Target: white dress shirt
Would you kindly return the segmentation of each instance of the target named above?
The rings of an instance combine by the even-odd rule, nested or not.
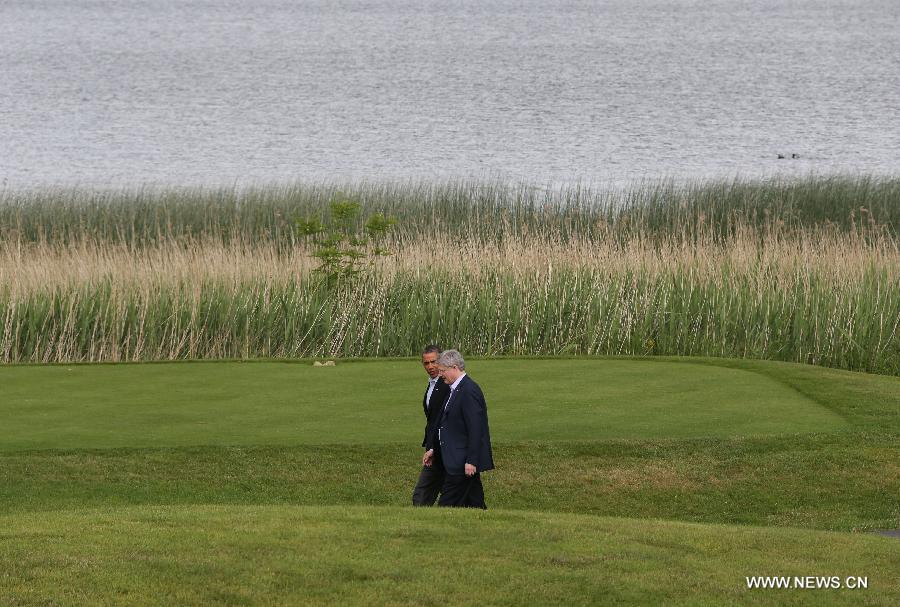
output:
[[[426,409],[430,411],[430,400],[433,392],[436,386],[437,382],[442,378],[438,377],[429,380],[429,384],[426,396]]]

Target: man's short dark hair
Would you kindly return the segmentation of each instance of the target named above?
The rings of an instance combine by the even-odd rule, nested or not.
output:
[[[440,346],[433,344],[431,344],[426,346],[422,352],[422,355],[433,353],[440,355],[442,351]]]

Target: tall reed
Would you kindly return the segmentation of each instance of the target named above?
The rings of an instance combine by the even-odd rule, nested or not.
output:
[[[843,231],[878,230],[896,237],[900,226],[900,179],[859,176],[778,181],[648,182],[617,190],[571,186],[555,188],[477,182],[354,184],[310,184],[236,189],[154,189],[114,190],[56,189],[32,191],[0,190],[0,241],[65,243],[89,240],[145,247],[171,240],[195,239],[276,243],[285,250],[296,244],[292,224],[297,217],[327,213],[328,202],[341,195],[359,201],[366,211],[386,212],[401,219],[397,237],[401,241],[416,240],[426,231],[448,235],[467,242],[496,243],[508,238],[547,236],[566,241],[579,238],[632,237],[654,238],[711,236],[722,243],[732,236],[739,225],[793,233],[815,226],[833,226]]]
[[[112,218],[99,221],[99,228],[45,230],[42,237],[29,240],[17,230],[0,239],[0,360],[7,362],[117,361],[216,358],[412,355],[426,342],[438,341],[472,354],[576,354],[699,355],[778,359],[900,375],[900,252],[892,225],[874,222],[838,224],[829,220],[808,224],[769,218],[707,220],[681,223],[675,210],[669,230],[635,222],[580,224],[557,213],[552,221],[502,215],[477,222],[478,199],[452,213],[444,209],[414,229],[407,224],[392,244],[396,253],[359,281],[329,289],[316,280],[305,244],[255,232],[236,220],[219,231],[174,228],[156,238],[115,238]],[[182,216],[174,216],[170,225],[189,225]]]

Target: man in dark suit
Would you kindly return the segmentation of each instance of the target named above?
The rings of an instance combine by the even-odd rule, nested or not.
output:
[[[422,460],[423,466],[412,496],[413,506],[433,506],[445,480],[445,471],[439,455],[435,456],[438,437],[438,428],[444,405],[450,393],[450,387],[441,380],[438,370],[437,361],[441,351],[437,345],[428,345],[422,353],[422,364],[429,377],[429,383],[423,398],[423,407],[426,419],[425,433],[422,445],[426,450]]]
[[[438,357],[437,364],[444,382],[450,385],[451,392],[444,406],[438,430],[438,447],[431,456],[434,460],[439,452],[446,474],[438,506],[470,507],[486,509],[480,473],[494,468],[490,439],[486,403],[481,389],[465,372],[465,362],[457,350],[447,350]],[[426,451],[426,466],[429,455]]]

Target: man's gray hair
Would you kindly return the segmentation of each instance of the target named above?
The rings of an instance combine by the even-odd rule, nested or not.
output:
[[[447,350],[441,353],[437,361],[438,366],[449,368],[450,367],[455,367],[461,370],[465,370],[465,363],[461,354],[455,348],[450,350]]]

